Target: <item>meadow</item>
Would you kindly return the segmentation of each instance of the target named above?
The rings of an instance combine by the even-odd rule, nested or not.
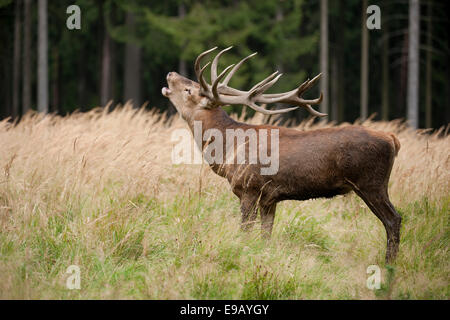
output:
[[[354,193],[329,199],[302,201],[286,201],[278,205],[271,241],[261,238],[259,226],[246,233],[239,231],[240,213],[238,200],[232,193],[226,180],[215,175],[207,165],[171,164],[172,130],[188,127],[177,115],[169,119],[165,115],[125,106],[110,111],[106,108],[65,116],[29,114],[18,123],[0,122],[0,299],[450,299],[449,215],[450,193],[450,138],[443,129],[434,133],[410,130],[401,120],[386,122],[365,121],[362,125],[396,134],[402,146],[393,168],[389,185],[391,201],[403,218],[399,255],[394,264],[386,265],[384,261],[386,236],[381,222]],[[369,265],[379,265],[383,282],[379,290],[369,290],[366,285]],[[66,287],[67,269],[70,265],[80,266],[81,289],[70,290]],[[309,130],[334,124],[304,122],[298,126],[298,130]],[[245,121],[260,124],[266,120],[259,115]]]

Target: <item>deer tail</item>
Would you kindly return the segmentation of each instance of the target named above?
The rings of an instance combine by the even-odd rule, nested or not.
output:
[[[392,138],[394,145],[395,156],[397,156],[400,149],[401,145],[397,137],[392,133],[390,133],[390,135]]]

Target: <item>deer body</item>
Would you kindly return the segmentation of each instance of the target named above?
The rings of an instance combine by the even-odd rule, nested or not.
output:
[[[393,134],[376,131],[359,126],[350,126],[339,128],[329,128],[306,131],[267,125],[252,125],[238,122],[232,119],[216,104],[221,95],[218,83],[213,84],[217,91],[206,95],[201,91],[205,89],[201,79],[199,84],[172,72],[167,76],[169,88],[163,88],[163,94],[169,98],[193,131],[194,121],[201,121],[203,133],[210,129],[219,130],[225,138],[229,129],[254,130],[278,131],[279,167],[275,174],[267,175],[260,174],[261,163],[243,165],[234,163],[210,164],[212,170],[229,181],[233,192],[240,200],[242,219],[241,229],[247,230],[255,221],[259,210],[261,217],[262,231],[265,236],[270,237],[273,225],[277,203],[284,200],[304,200],[345,194],[352,191],[359,195],[383,224],[387,233],[387,243],[386,260],[391,261],[397,254],[400,235],[401,218],[390,202],[387,191],[389,178],[395,157],[401,145]],[[290,91],[288,99],[284,94],[265,95],[259,92],[259,101],[276,98],[303,106],[301,103],[321,102],[319,100],[303,100],[298,96],[293,98]],[[222,91],[230,94],[225,100],[237,99],[239,92],[222,87]],[[244,103],[263,112],[252,101]],[[212,80],[223,78],[223,73],[218,76],[212,73]],[[204,150],[208,143],[204,140],[199,148]],[[243,151],[248,154],[249,145],[245,144]],[[215,104],[211,108],[211,100]],[[270,142],[267,148],[271,148]]]

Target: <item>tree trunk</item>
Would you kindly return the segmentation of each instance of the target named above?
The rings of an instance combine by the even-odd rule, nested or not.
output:
[[[179,74],[185,77],[188,77],[187,66],[186,61],[180,57],[179,62],[179,66],[178,68]],[[186,16],[186,8],[184,3],[183,2],[179,2],[178,7],[178,17],[182,19],[183,18]]]
[[[24,0],[24,33],[23,56],[23,84],[22,111],[24,115],[31,107],[31,0]]]
[[[11,114],[12,117],[15,118],[19,115],[19,109],[20,87],[20,77],[21,39],[21,0],[16,0],[15,7],[15,14],[14,37],[14,42],[13,65],[13,98]]]
[[[383,22],[383,26],[382,30],[383,34],[382,60],[382,108],[381,117],[383,121],[389,121],[389,29],[387,15],[388,5],[386,0],[385,5],[383,9],[383,17],[382,15]]]
[[[450,83],[449,79],[447,79],[446,84],[446,103],[447,107],[445,109],[445,120],[444,120],[447,126],[449,126],[450,122],[450,108],[447,106],[450,106]],[[450,55],[447,55],[447,74],[450,74]],[[449,47],[449,41],[447,37],[447,44]]]
[[[321,85],[321,90],[323,94],[323,99],[320,105],[320,112],[324,113],[328,113],[328,0],[321,0],[320,7],[321,16],[320,27],[320,67],[322,74],[320,85]]]
[[[281,2],[283,0],[279,0],[277,5],[275,18],[275,22],[277,25],[282,24],[284,18],[284,14],[283,9]],[[278,123],[282,125],[286,124],[286,122],[290,119],[294,120],[295,122],[295,114],[296,113],[293,112],[289,113],[279,114],[276,118]],[[276,70],[280,73],[284,73],[284,68],[282,62],[281,64],[282,60],[279,56],[281,55],[278,53],[276,53],[277,57],[275,58],[276,60]],[[275,103],[274,106],[275,109],[282,109],[286,106],[280,103]]]
[[[86,47],[82,44],[79,52],[77,62],[78,68],[77,93],[78,99],[77,103],[81,111],[88,111],[87,102],[87,96],[86,92],[87,82],[87,69],[86,65],[87,53]]]
[[[407,79],[408,75],[408,35],[406,32],[403,37],[401,50],[401,54],[399,70],[398,74],[399,90],[397,90],[397,113],[396,117],[404,117],[405,112],[406,100]]]
[[[133,106],[136,107],[141,107],[140,86],[140,79],[141,52],[141,48],[133,43],[129,42],[126,44],[125,57],[125,66],[124,93],[124,98],[125,102],[132,100]],[[134,31],[135,22],[135,18],[134,13],[128,12],[126,18],[126,24],[129,31],[132,32]]]
[[[331,97],[330,101],[331,107],[331,112],[330,116],[331,120],[333,120],[337,121],[338,119],[338,105],[339,101],[338,96],[339,92],[338,91],[338,81],[339,83],[338,76],[338,59],[336,54],[332,54],[334,55],[331,55],[331,80],[330,78],[331,86]]]
[[[368,88],[368,75],[369,69],[368,60],[369,36],[368,29],[366,25],[366,13],[368,1],[367,0],[363,0],[362,11],[362,23],[361,30],[362,34],[361,57],[361,84],[360,107],[360,117],[362,121],[368,118],[368,96],[369,95]]]
[[[335,29],[340,31],[335,34],[335,40],[334,45],[331,50],[332,54],[330,56],[331,65],[330,78],[330,97],[329,104],[331,107],[330,115],[332,120],[338,122],[343,121],[344,94],[345,90],[344,81],[345,83],[344,72],[344,33],[345,35],[344,28],[345,28],[343,18],[344,13],[343,10],[344,5],[342,0],[332,2],[336,6],[333,8],[337,15],[335,22]]]
[[[61,66],[59,49],[55,47],[52,51],[53,59],[52,77],[51,86],[52,97],[51,98],[51,110],[49,110],[49,111],[57,113],[59,112],[60,104],[60,97],[61,91],[60,93],[61,85],[60,87],[61,81],[60,83]]]
[[[408,63],[408,73],[407,96],[407,118],[411,127],[415,129],[419,127],[419,49],[420,18],[420,5],[419,0],[409,0],[409,30]]]
[[[450,121],[450,79],[447,78],[446,85],[445,90],[446,88],[446,101],[445,99],[446,105],[444,119],[444,123],[445,123],[447,127],[449,127]],[[450,74],[450,54],[447,54],[447,62],[446,69],[447,75]],[[450,42],[449,37],[447,37],[446,42],[447,48],[449,48],[450,46]],[[446,4],[447,4],[448,7],[448,1]]]
[[[0,117],[3,118],[9,117],[11,114],[12,105],[11,101],[12,89],[11,91],[12,85],[12,80],[11,65],[7,63],[2,63],[1,66],[1,70],[4,76],[1,80],[1,90],[0,92],[2,96],[2,101],[4,101],[5,108],[0,108]]]
[[[46,113],[48,112],[48,33],[47,10],[47,0],[38,0],[38,95],[37,104],[39,112]]]
[[[340,30],[337,35],[337,48],[336,52],[337,56],[337,92],[338,101],[337,106],[338,112],[336,120],[339,122],[345,121],[344,111],[345,97],[345,79],[346,81],[345,72],[345,45],[344,28],[345,30],[344,19],[345,12],[344,5],[345,7],[344,0],[338,0],[338,30]]]
[[[426,105],[425,126],[427,128],[432,128],[432,76],[431,78],[432,72],[432,0],[429,0],[427,8],[427,40],[426,63],[426,96],[425,101]]]
[[[106,18],[104,18],[103,36],[102,51],[102,61],[101,78],[101,82],[100,86],[101,90],[101,97],[100,102],[101,106],[105,106],[112,98],[111,81],[111,60],[112,56],[111,51],[111,43],[112,41],[106,27]],[[107,14],[104,12],[105,16]]]

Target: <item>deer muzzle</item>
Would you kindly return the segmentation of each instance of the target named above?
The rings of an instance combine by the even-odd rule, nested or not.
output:
[[[163,87],[162,90],[162,95],[166,97],[168,97],[170,95],[171,91],[169,88],[165,87]]]

